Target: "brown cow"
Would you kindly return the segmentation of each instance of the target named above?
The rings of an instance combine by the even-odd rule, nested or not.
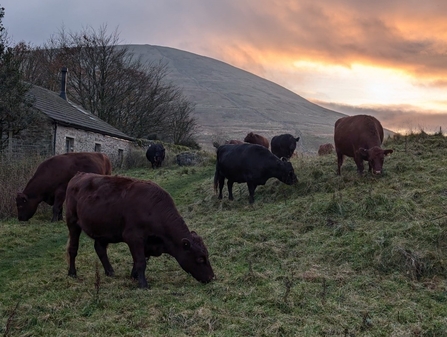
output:
[[[328,144],[323,144],[319,146],[318,153],[318,155],[322,156],[323,155],[328,155],[332,153],[334,149],[334,146],[330,143],[326,143]]]
[[[269,140],[261,135],[251,132],[247,134],[248,135],[244,138],[244,142],[250,143],[253,144],[257,144],[266,147],[268,150],[269,148]]]
[[[90,173],[79,172],[70,181],[67,188],[66,217],[69,234],[68,252],[70,263],[68,275],[76,277],[75,259],[77,254],[80,235],[82,231],[95,240],[94,247],[107,275],[112,277],[114,272],[107,255],[107,244],[112,243],[125,242],[129,248],[133,259],[132,278],[137,279],[141,288],[148,287],[145,275],[146,259],[152,256],[160,256],[163,252],[173,256],[184,270],[200,282],[207,283],[215,277],[208,258],[208,252],[201,238],[194,232],[190,232],[185,222],[178,212],[170,195],[163,189],[153,182],[140,180],[117,176],[107,176]]]
[[[363,173],[364,169],[363,160],[368,161],[370,171],[374,174],[381,174],[385,155],[392,154],[393,150],[388,149],[384,150],[380,148],[383,141],[384,135],[383,128],[380,122],[374,117],[367,115],[357,115],[355,116],[349,116],[338,119],[335,124],[334,137],[335,145],[338,161],[338,175],[340,175],[340,170],[343,163],[343,156],[345,155],[354,158],[359,174]]]
[[[78,171],[85,172],[90,172],[110,175],[112,168],[109,158],[104,153],[68,153],[51,157],[40,164],[32,178],[30,179],[22,193],[17,193],[16,202],[19,221],[28,221],[35,213],[39,203],[43,201],[52,206],[53,215],[52,221],[62,220],[62,208],[65,198],[67,185],[70,180]]]

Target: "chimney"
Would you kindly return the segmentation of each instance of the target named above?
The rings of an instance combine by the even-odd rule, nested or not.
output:
[[[61,70],[61,82],[60,97],[64,99],[65,100],[67,100],[66,93],[66,79],[68,70],[67,67],[62,67]]]

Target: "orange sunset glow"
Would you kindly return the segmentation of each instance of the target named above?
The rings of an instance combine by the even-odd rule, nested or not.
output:
[[[124,44],[150,44],[177,48],[223,61],[275,82],[316,103],[343,113],[354,114],[366,112],[377,115],[389,129],[405,130],[421,128],[429,132],[447,128],[447,2],[439,0],[416,1],[412,0],[370,1],[346,0],[291,0],[205,1],[197,0],[135,1],[127,8],[114,1],[105,8],[100,1],[79,1],[70,5],[69,11],[62,5],[43,1],[37,14],[31,0],[26,1],[30,6],[18,6],[14,0],[1,1],[6,10],[5,25],[13,39],[41,43],[64,24],[65,29],[75,31],[82,27],[106,24],[111,28],[117,27]],[[55,21],[60,13],[66,14]]]

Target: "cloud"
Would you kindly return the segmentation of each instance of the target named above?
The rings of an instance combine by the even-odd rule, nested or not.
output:
[[[445,133],[447,130],[447,113],[441,113],[430,111],[425,111],[413,106],[407,105],[377,106],[353,106],[342,104],[318,101],[314,101],[314,103],[327,108],[333,110],[350,115],[366,114],[371,115],[377,118],[385,128],[393,131],[402,133],[417,132],[423,130],[428,133],[438,132],[441,128]]]
[[[399,83],[405,81],[405,85],[397,86],[396,76],[383,78],[393,88],[387,91],[388,96],[401,94],[394,99],[408,102],[408,96],[414,105],[424,101],[440,101],[447,83],[447,1],[385,0],[370,1],[348,0],[245,0],[187,0],[131,0],[125,3],[117,0],[110,0],[106,6],[99,0],[63,2],[59,0],[43,0],[37,5],[35,0],[21,0],[21,6],[16,5],[17,0],[3,0],[2,4],[6,9],[4,24],[11,36],[17,41],[22,40],[36,44],[43,43],[62,26],[69,31],[77,31],[86,26],[97,28],[105,23],[112,30],[117,28],[124,44],[152,44],[177,48],[218,59],[276,82],[302,94],[318,93],[307,98],[333,101],[340,96],[339,101],[362,105],[363,101],[377,102],[378,98],[387,98],[383,91],[377,95],[377,78],[368,82],[368,72],[360,76],[359,66],[381,70],[380,75],[390,70],[399,75]],[[311,62],[326,68],[321,71],[317,69],[312,72],[294,67],[297,62]],[[333,68],[337,71],[336,77],[330,77]],[[340,68],[350,71],[345,75]],[[413,92],[414,88],[419,89],[420,94]],[[402,93],[407,93],[406,97],[402,100]],[[334,89],[342,88],[337,94]],[[367,86],[374,82],[374,88]]]
[[[125,43],[147,43],[174,47],[214,57],[251,71],[254,66],[258,71],[271,63],[285,61],[292,63],[298,60],[310,60],[327,64],[349,67],[354,63],[360,63],[401,69],[414,75],[430,77],[435,80],[447,75],[447,2],[440,1],[390,0],[367,1],[349,0],[249,0],[245,1],[235,0],[190,0],[186,2],[182,0],[132,0],[124,6],[121,1],[111,0],[106,7],[100,0],[81,0],[63,4],[56,0],[41,0],[38,12],[34,0],[23,0],[24,6],[15,6],[16,0],[5,0],[1,3],[6,7],[5,26],[11,25],[10,35],[29,41],[41,43],[64,24],[69,30],[78,30],[82,27],[106,24],[112,29],[119,27]]]
[[[249,70],[254,58],[256,63],[266,64],[280,60],[287,60],[291,63],[297,60],[310,60],[335,65],[342,65],[348,67],[354,63],[373,64],[377,66],[396,68],[417,76],[438,77],[447,75],[447,22],[445,18],[447,11],[447,5],[437,1],[438,6],[431,6],[422,2],[394,1],[357,1],[325,0],[316,2],[312,0],[292,1],[273,1],[269,0],[245,1],[236,1],[207,1],[208,6],[197,8],[197,1],[192,1],[191,9],[197,24],[188,40],[197,46],[212,45],[207,51],[213,53],[212,57],[218,57]],[[189,27],[193,22],[189,21],[184,24]]]

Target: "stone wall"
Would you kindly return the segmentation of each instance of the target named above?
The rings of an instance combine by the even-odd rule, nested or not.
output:
[[[106,154],[110,159],[114,168],[125,168],[126,163],[126,159],[132,152],[138,148],[133,142],[101,134],[54,124],[51,119],[45,119],[37,125],[33,125],[19,134],[10,138],[7,149],[5,149],[4,154],[11,159],[34,155],[45,157],[62,154],[68,152],[101,152]],[[67,138],[70,146],[67,146]]]
[[[54,131],[54,124],[48,119],[43,119],[37,124],[32,126],[16,135],[9,138],[7,150],[5,148],[5,153],[12,158],[18,158],[31,155],[37,155],[45,157],[53,155],[54,151],[54,141],[53,137]]]
[[[134,146],[133,142],[117,138],[96,133],[58,125],[56,129],[56,145],[55,154],[62,154],[68,152],[101,152],[106,154],[110,159],[114,168],[121,168],[125,162],[125,159],[129,154]],[[69,149],[67,149],[67,138],[69,142]]]

